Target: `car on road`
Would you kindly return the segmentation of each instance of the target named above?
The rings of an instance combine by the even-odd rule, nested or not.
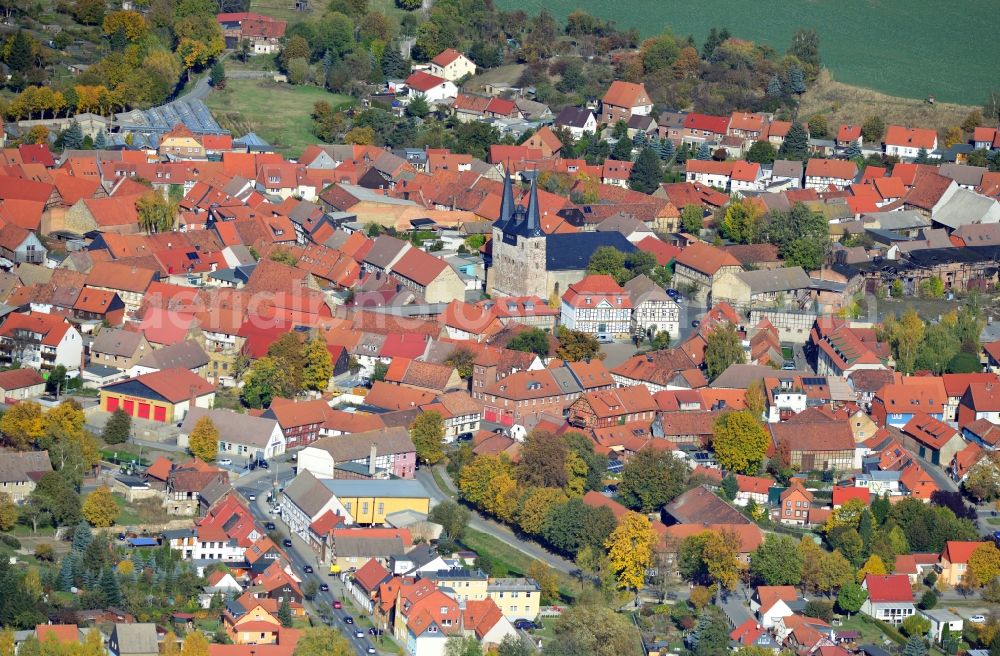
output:
[[[272,522],[268,522],[264,525],[267,531],[271,531],[276,530],[276,525]]]
[[[269,469],[269,465],[267,461],[265,460],[261,460],[257,462],[257,466],[263,469]]]
[[[248,500],[252,502],[256,500],[256,494],[252,494],[252,493],[248,495]]]
[[[985,616],[981,614],[977,614],[969,617],[969,621],[977,624],[984,623],[986,620]]]
[[[356,630],[354,634],[354,637],[359,638],[363,638],[366,636],[365,635],[364,631],[360,630]]]
[[[691,323],[691,327],[694,328],[698,328],[700,325],[700,321],[698,320],[692,320]]]
[[[519,630],[530,631],[538,628],[536,624],[532,621],[525,619],[519,619],[514,622],[514,627]]]
[[[223,458],[218,461],[219,466],[220,465],[225,466],[230,466],[234,463],[233,462],[231,458]]]
[[[376,650],[372,645],[368,645],[366,650],[368,654],[377,654]]]
[[[796,366],[794,361],[785,361],[782,366],[782,370],[795,370]]]
[[[321,583],[319,586],[319,590],[324,592],[329,591],[329,585],[326,583]]]
[[[613,344],[614,340],[611,336],[605,333],[598,333],[596,336],[596,341],[600,344]]]
[[[353,625],[354,623],[354,618],[351,616],[345,616],[343,619],[344,623],[349,625]]]
[[[313,574],[314,570],[312,566],[307,564],[303,567],[303,571],[308,574]]]
[[[342,602],[338,600],[336,600],[332,602],[332,607],[337,610],[342,609]]]
[[[285,538],[282,543],[284,547],[289,548],[293,546],[292,540],[288,538]]]

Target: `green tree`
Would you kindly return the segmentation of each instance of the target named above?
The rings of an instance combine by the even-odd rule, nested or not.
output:
[[[174,229],[177,212],[177,205],[167,200],[162,194],[155,191],[151,191],[138,199],[135,204],[139,220],[139,226],[148,233],[161,232],[167,232]]]
[[[628,182],[631,189],[635,191],[651,194],[658,188],[663,176],[659,156],[655,151],[648,147],[642,150],[638,156],[630,173]]]
[[[932,588],[924,591],[919,601],[919,607],[924,610],[931,610],[937,605],[938,597]]]
[[[209,416],[203,416],[197,420],[189,438],[189,449],[194,456],[206,462],[213,462],[218,454],[219,440],[219,431]]]
[[[614,247],[608,246],[596,249],[590,259],[587,266],[587,274],[608,275],[615,279],[620,284],[625,283],[628,273],[625,267],[626,255]]]
[[[745,244],[755,243],[759,241],[762,224],[762,214],[757,205],[745,200],[739,199],[734,201],[725,209],[721,223],[720,230],[723,236],[733,241]]]
[[[632,509],[645,513],[657,511],[686,490],[689,470],[685,463],[668,452],[644,448],[630,458],[624,467],[618,489],[619,496],[623,504]]]
[[[475,358],[475,354],[467,348],[460,347],[453,350],[445,362],[445,364],[454,367],[462,379],[467,380],[471,378],[473,373]]]
[[[867,598],[867,591],[860,585],[856,583],[850,582],[841,587],[838,592],[837,601],[838,608],[849,615],[858,612]]]
[[[126,442],[129,438],[131,434],[131,416],[119,407],[111,415],[105,424],[102,430],[102,439],[108,444],[118,444]]]
[[[45,473],[38,481],[36,487],[29,496],[30,502],[49,515],[55,526],[71,526],[77,524],[81,518],[81,502],[80,497],[73,485],[58,471]],[[22,513],[28,512],[22,507]]]
[[[410,101],[406,107],[406,115],[418,118],[425,118],[431,111],[428,103],[426,99],[422,94],[418,94]]]
[[[689,637],[689,642],[693,656],[716,656],[727,652],[729,644],[729,626],[719,609],[713,606],[708,606],[700,612],[694,631]]]
[[[622,136],[616,143],[611,152],[611,159],[619,161],[631,161],[631,157],[633,148],[633,142],[628,136]]]
[[[483,656],[482,648],[476,637],[472,635],[467,636],[455,635],[447,638],[445,645],[444,656]]]
[[[444,457],[443,442],[445,430],[443,420],[440,414],[436,412],[423,412],[418,415],[409,428],[411,438],[416,449],[416,454],[418,459],[428,464],[436,464]]]
[[[732,364],[741,364],[745,362],[746,356],[742,344],[742,340],[732,324],[726,323],[715,328],[706,339],[705,361],[709,379],[715,379]]]
[[[8,531],[12,529],[16,523],[18,518],[18,507],[9,494],[5,492],[0,492],[0,531]]]
[[[303,357],[305,364],[303,372],[303,384],[306,389],[322,392],[326,392],[334,369],[331,355],[327,347],[326,341],[319,335],[306,342]]]
[[[531,352],[543,358],[548,357],[550,352],[550,342],[548,333],[539,328],[530,328],[520,332],[508,343],[507,348],[513,350],[525,352]]]
[[[713,428],[714,437],[712,445],[720,465],[726,470],[752,475],[758,472],[765,456],[769,440],[768,435],[762,426],[759,419],[747,411],[725,413],[715,421]]]
[[[470,511],[465,507],[451,500],[445,500],[434,507],[428,515],[428,520],[442,526],[446,535],[453,540],[461,540],[470,519]]]
[[[903,373],[912,373],[920,345],[924,336],[924,323],[911,306],[898,319],[891,314],[886,317],[879,332],[880,339],[889,342],[899,371]]]
[[[533,656],[535,652],[533,648],[518,635],[508,634],[501,641],[498,647],[498,656]]]
[[[285,371],[274,357],[263,357],[254,361],[249,370],[241,394],[246,405],[252,408],[264,408],[269,406],[273,397],[280,395],[285,383]]]
[[[748,162],[754,162],[762,164],[772,164],[776,158],[777,152],[772,144],[767,141],[757,141],[750,147],[746,158]]]
[[[871,144],[880,143],[885,133],[886,127],[884,119],[878,115],[874,115],[866,118],[862,125],[862,135],[864,142]]]
[[[683,231],[692,234],[697,235],[701,232],[703,225],[704,212],[700,205],[693,204],[689,204],[684,206],[681,212],[681,226]]]
[[[370,379],[374,382],[380,381],[384,381],[386,375],[388,371],[388,364],[378,360],[373,366],[373,372]]]
[[[69,150],[77,150],[83,148],[83,132],[78,122],[74,120],[62,135],[63,147]]]
[[[797,542],[791,537],[778,534],[768,534],[765,540],[751,556],[750,571],[758,579],[768,585],[796,585],[801,583],[804,564],[804,558]]]
[[[902,625],[902,629],[907,636],[917,636],[921,637],[925,636],[930,629],[930,621],[921,615],[918,614],[910,616],[903,620]]]
[[[801,123],[795,120],[791,125],[785,138],[778,151],[778,157],[782,159],[805,161],[809,158],[808,143],[809,135]]]
[[[277,617],[283,627],[287,628],[291,628],[293,624],[293,617],[291,608],[289,598],[285,597],[280,604],[278,608]]]
[[[585,545],[596,549],[601,549],[608,537],[616,527],[617,523],[609,508],[603,507],[596,508],[584,504],[581,498],[577,497],[551,509],[546,518],[542,528],[542,535],[546,542],[561,552],[575,556]]]
[[[568,607],[556,621],[553,628],[554,639],[546,642],[542,652],[544,656],[634,656],[644,653],[638,631],[624,615],[615,612],[606,606],[589,603],[580,603]]]
[[[226,84],[226,74],[224,64],[222,58],[216,58],[211,67],[210,74],[210,78],[212,86],[221,90],[225,88]]]

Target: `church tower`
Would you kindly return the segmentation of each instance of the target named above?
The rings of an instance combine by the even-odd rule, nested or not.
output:
[[[499,219],[493,224],[492,237],[492,277],[489,291],[492,296],[523,296],[534,295],[545,299],[547,295],[546,254],[546,235],[542,232],[536,180],[532,180],[527,208],[519,204],[515,206],[512,183],[509,172],[505,174]]]

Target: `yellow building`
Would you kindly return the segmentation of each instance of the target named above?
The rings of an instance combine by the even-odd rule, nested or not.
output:
[[[207,156],[203,145],[187,127],[179,123],[170,131],[164,134],[159,143],[159,155],[171,155],[179,158],[192,159],[203,159]]]
[[[939,557],[938,568],[940,572],[939,580],[950,586],[956,586],[960,584],[967,573],[969,558],[978,548],[991,544],[985,541],[948,541]]]
[[[475,601],[481,601],[486,599],[488,595],[489,577],[480,569],[455,568],[436,572],[422,574],[422,578],[428,578],[434,581],[439,588],[453,590],[452,597],[458,602]]]
[[[257,600],[251,597],[244,597],[242,602],[235,602],[223,612],[223,623],[227,634],[234,644],[273,644],[277,642],[281,625],[276,616],[277,608],[277,602],[272,599]],[[248,601],[252,603],[251,607],[245,608],[242,604]],[[268,605],[272,607],[272,612],[267,609]]]
[[[488,581],[487,594],[498,606],[506,619],[513,622],[519,619],[533,620],[539,615],[540,599],[540,587],[534,579],[526,578],[499,578]]]
[[[333,495],[335,513],[340,509],[340,513],[352,519],[351,523],[366,525],[383,525],[387,514],[403,511],[413,511],[424,514],[429,513],[429,497],[421,484],[414,480],[395,480],[336,479],[322,481]]]

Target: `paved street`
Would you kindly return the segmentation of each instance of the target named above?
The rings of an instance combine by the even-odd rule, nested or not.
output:
[[[347,638],[357,654],[368,654],[373,645],[367,632],[354,624],[349,625],[344,622],[344,618],[350,616],[346,609],[335,610],[331,607],[335,600],[346,600],[347,593],[341,580],[337,577],[327,575],[328,567],[321,565],[315,552],[297,535],[291,535],[278,515],[269,515],[266,496],[276,480],[281,488],[293,478],[290,463],[274,463],[271,470],[257,470],[240,478],[236,485],[237,490],[247,498],[252,494],[256,495],[256,500],[250,503],[251,511],[262,526],[267,522],[274,522],[292,541],[292,548],[284,548],[297,575],[302,579],[303,583],[311,578],[320,583],[327,583],[330,589],[326,591],[319,591],[314,599],[306,604],[316,606],[322,605],[330,609],[335,619],[331,626],[337,629]],[[307,574],[304,569],[306,565],[311,565],[315,570],[313,574]],[[354,634],[359,630],[365,631],[364,636],[359,638]],[[314,611],[311,615],[318,622],[318,614]]]
[[[521,539],[514,534],[509,528],[499,523],[484,517],[473,511],[468,525],[473,529],[490,535],[504,543],[533,558],[541,561],[554,569],[565,573],[569,573],[577,569],[575,564],[546,550],[535,542]],[[429,468],[425,467],[416,473],[416,479],[420,481],[430,496],[432,506],[451,498],[445,492],[440,489]],[[447,473],[441,470],[441,474],[443,478],[447,477]]]

